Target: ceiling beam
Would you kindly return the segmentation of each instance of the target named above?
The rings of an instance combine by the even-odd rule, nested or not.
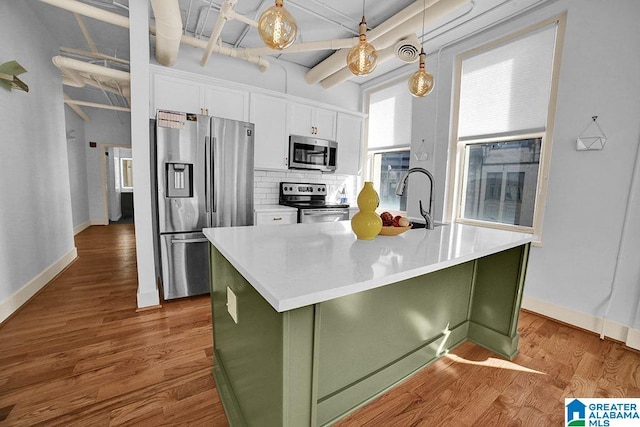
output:
[[[92,53],[98,53],[98,50],[95,44],[95,43],[89,33],[88,30],[81,17],[78,13],[74,13],[74,16],[79,26],[88,45]]]
[[[69,101],[73,101],[67,94],[63,93],[63,97],[66,104],[79,116],[86,122],[89,122],[90,120],[89,116],[78,106],[74,104],[70,104]]]
[[[65,99],[66,104],[70,105],[70,107],[79,105],[110,110],[123,111],[129,112],[132,110],[127,107],[119,107],[119,106],[103,104],[84,101],[75,100],[71,99]]]
[[[83,51],[83,50],[76,49],[64,47],[61,47],[60,50],[62,52],[90,58],[100,59],[127,65],[131,63],[127,60],[111,56],[96,52],[97,53]]]

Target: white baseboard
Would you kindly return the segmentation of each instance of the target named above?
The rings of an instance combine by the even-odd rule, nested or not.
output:
[[[142,292],[144,293],[137,292],[137,304],[138,308],[152,307],[160,305],[160,300],[157,288],[154,292]]]
[[[640,329],[630,328],[629,329],[627,337],[625,344],[629,347],[633,348],[637,350],[640,350]]]
[[[75,229],[74,230],[74,236],[81,232],[92,225],[90,221],[86,221],[73,228]]]
[[[77,256],[77,250],[75,247],[43,271],[8,298],[0,303],[0,323],[4,321],[16,311],[31,298],[35,295],[57,275],[73,261]]]
[[[595,333],[600,335],[602,331],[602,327],[604,319],[596,316],[550,303],[531,297],[524,296],[522,302],[522,308],[560,321]],[[611,320],[607,320],[605,325],[604,336],[623,342],[629,347],[640,350],[640,330],[627,326]]]

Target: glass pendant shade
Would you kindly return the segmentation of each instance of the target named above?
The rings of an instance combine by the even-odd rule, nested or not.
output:
[[[375,48],[366,41],[366,24],[364,16],[360,25],[360,39],[357,45],[352,47],[347,56],[347,64],[352,73],[356,75],[366,75],[371,73],[376,68],[377,62],[377,53]]]
[[[422,97],[430,93],[434,86],[434,77],[425,70],[425,59],[426,55],[422,48],[420,55],[420,61],[419,70],[412,74],[408,82],[409,89],[412,95],[416,97]]]
[[[266,45],[274,49],[282,50],[291,45],[295,40],[297,33],[297,25],[295,20],[291,14],[284,8],[282,0],[276,0],[274,5],[263,12],[258,21],[258,31],[261,38]]]

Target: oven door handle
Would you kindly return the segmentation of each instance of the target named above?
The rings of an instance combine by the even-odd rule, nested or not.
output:
[[[330,214],[338,214],[343,215],[348,212],[348,210],[342,209],[303,209],[302,214],[306,216],[318,216]]]

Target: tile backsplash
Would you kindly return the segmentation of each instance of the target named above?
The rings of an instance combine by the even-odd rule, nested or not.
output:
[[[282,171],[254,170],[254,205],[277,205],[279,202],[279,182],[298,182],[323,183],[327,185],[327,203],[336,203],[340,201],[340,194],[343,187],[350,205],[355,206],[358,188],[358,177],[354,175],[348,175],[330,174],[312,171]]]

